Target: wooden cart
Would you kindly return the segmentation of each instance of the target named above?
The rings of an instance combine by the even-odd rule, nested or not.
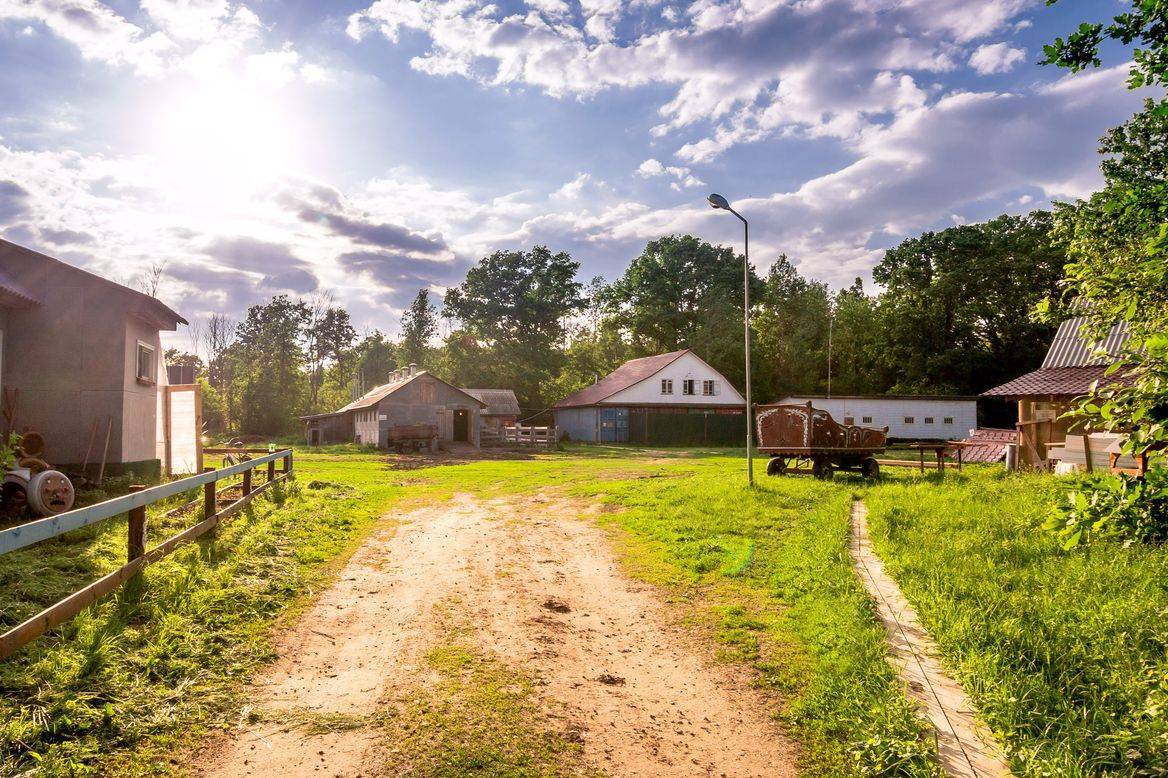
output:
[[[857,471],[867,478],[879,476],[879,464],[875,457],[886,450],[888,428],[878,429],[838,424],[827,411],[815,409],[810,402],[804,404],[776,404],[756,406],[755,421],[759,452],[771,456],[766,469],[769,476],[790,473],[810,473],[821,479],[831,478],[834,470]]]

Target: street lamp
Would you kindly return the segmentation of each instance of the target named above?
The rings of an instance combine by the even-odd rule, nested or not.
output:
[[[746,448],[748,471],[748,480],[751,487],[754,485],[752,449],[753,429],[753,412],[751,402],[750,324],[750,297],[749,284],[750,278],[748,222],[744,217],[732,208],[727,200],[719,194],[710,194],[707,199],[712,208],[729,211],[741,220],[744,226],[744,247],[745,251],[744,268],[744,320],[745,366],[746,434]]]

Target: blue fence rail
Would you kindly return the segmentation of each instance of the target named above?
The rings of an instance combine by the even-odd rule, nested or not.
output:
[[[51,606],[0,636],[0,659],[5,658],[46,631],[64,622],[136,575],[147,565],[164,557],[180,546],[210,531],[223,519],[239,511],[257,496],[277,483],[294,477],[292,450],[284,449],[231,465],[149,488],[133,487],[134,491],[126,495],[0,531],[0,556],[111,518],[124,515],[128,517],[128,563]],[[203,488],[204,517],[202,521],[167,539],[152,549],[145,550],[146,505]],[[221,509],[218,506],[217,483],[242,475],[242,497]],[[263,484],[253,488],[253,472],[266,466],[267,478]],[[284,463],[277,474],[276,462]]]

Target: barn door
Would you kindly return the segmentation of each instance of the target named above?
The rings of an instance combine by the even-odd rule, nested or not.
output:
[[[165,471],[167,476],[178,474],[193,474],[202,472],[202,407],[200,386],[196,384],[164,386],[165,438]]]

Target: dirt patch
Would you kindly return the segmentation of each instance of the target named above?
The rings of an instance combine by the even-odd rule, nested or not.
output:
[[[279,714],[364,717],[370,723],[340,734],[313,736],[267,724],[245,724],[213,745],[201,761],[203,775],[371,775],[383,770],[389,762],[375,722],[388,708],[434,690],[433,651],[449,644],[451,620],[466,625],[457,638],[528,681],[542,717],[578,747],[588,765],[622,776],[675,775],[793,776],[794,748],[777,728],[758,692],[734,668],[714,662],[710,648],[677,623],[652,587],[629,580],[620,569],[606,534],[582,514],[595,514],[594,507],[546,497],[484,502],[462,494],[448,503],[428,506],[400,517],[400,527],[375,533],[360,549],[332,587],[279,643],[279,661],[254,684],[253,696],[266,721]],[[321,737],[334,737],[339,762],[320,762]]]

